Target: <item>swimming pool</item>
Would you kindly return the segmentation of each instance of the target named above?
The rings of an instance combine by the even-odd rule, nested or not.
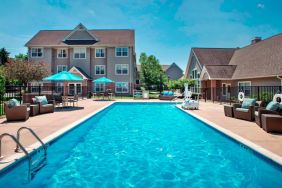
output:
[[[51,143],[48,149],[48,164],[37,173],[35,177],[30,183],[26,184],[27,172],[27,162],[23,161],[8,171],[1,174],[0,181],[0,187],[110,187],[282,187],[282,170],[280,166],[266,160],[258,154],[210,127],[204,123],[178,109],[175,104],[169,103],[115,103]]]

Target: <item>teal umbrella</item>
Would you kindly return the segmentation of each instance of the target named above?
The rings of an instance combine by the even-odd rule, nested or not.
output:
[[[95,80],[92,82],[99,83],[111,83],[115,82],[105,77],[101,77],[101,78]]]
[[[72,73],[66,71],[62,71],[62,72],[52,75],[43,79],[45,81],[82,81],[84,80],[80,77]]]

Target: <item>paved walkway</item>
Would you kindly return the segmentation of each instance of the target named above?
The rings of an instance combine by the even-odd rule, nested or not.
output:
[[[253,122],[250,122],[227,117],[224,116],[223,105],[215,104],[208,102],[200,102],[200,110],[196,110],[192,112],[224,128],[229,130],[238,135],[256,144],[261,146],[270,151],[282,157],[282,134],[274,134],[266,133]],[[61,110],[54,113],[49,114],[45,114],[37,116],[31,118],[25,122],[15,122],[7,123],[4,119],[0,119],[0,134],[6,132],[13,134],[15,134],[18,128],[24,126],[30,127],[38,134],[40,138],[44,138],[74,122],[91,113],[94,111],[103,108],[111,102],[95,101],[86,99],[79,101],[79,105],[81,108],[75,110],[69,111],[63,111]],[[5,157],[14,154],[13,149],[15,148],[15,144],[8,138],[4,138],[2,146],[2,153]],[[23,132],[22,137],[23,144],[26,146],[31,145],[37,141],[26,132]],[[118,101],[146,101],[144,100],[134,100],[127,99],[123,100]],[[157,101],[159,100],[150,100],[150,102]]]
[[[282,134],[271,133],[267,133],[254,122],[251,122],[228,117],[225,117],[224,114],[223,105],[211,103],[212,102],[200,102],[200,110],[195,110],[191,112],[204,118],[242,137],[278,155],[282,157]]]

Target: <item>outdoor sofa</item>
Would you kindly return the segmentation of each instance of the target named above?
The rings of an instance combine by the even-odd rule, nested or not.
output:
[[[29,118],[30,112],[29,104],[20,104],[16,99],[12,99],[8,102],[5,102],[4,104],[4,108],[6,116],[7,121],[25,121]]]

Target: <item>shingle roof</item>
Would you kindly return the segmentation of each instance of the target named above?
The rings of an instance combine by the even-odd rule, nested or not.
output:
[[[160,65],[162,66],[162,70],[165,72],[171,65]],[[141,71],[141,66],[139,63],[137,66],[137,71]]]
[[[199,61],[201,65],[226,65],[228,64],[236,49],[237,48],[192,48],[192,49]]]
[[[282,75],[282,33],[242,48],[191,48],[198,59],[200,64],[205,67],[209,74],[211,78],[222,78],[239,79],[243,79],[261,77],[269,77],[278,75]],[[229,65],[227,66],[221,66],[223,65]]]
[[[135,36],[134,30],[126,29],[122,30],[122,29],[118,30],[88,30],[91,34],[95,35],[99,40],[99,42],[95,43],[94,46],[135,46]],[[70,34],[73,30],[41,30],[29,41],[27,42],[25,46],[66,46],[66,45],[63,41],[66,36]]]
[[[236,68],[236,65],[206,65],[205,67],[211,79],[230,79],[232,76]]]
[[[278,75],[282,75],[282,34],[279,34],[266,39],[259,42],[245,47],[235,51],[235,52],[229,64],[232,65],[236,65],[237,67],[231,79],[251,78],[256,77],[266,77]]]

